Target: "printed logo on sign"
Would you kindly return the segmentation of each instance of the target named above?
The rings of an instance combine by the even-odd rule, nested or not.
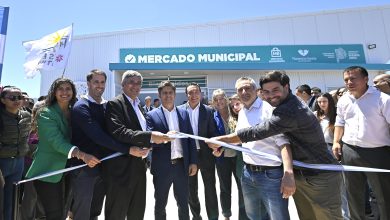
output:
[[[299,49],[298,52],[300,55],[304,57],[305,56],[309,53],[309,50],[305,49]]]
[[[282,53],[280,49],[276,47],[273,47],[271,50],[271,57],[269,61],[271,63],[278,63],[283,62],[284,64],[285,60],[282,57]]]
[[[136,57],[134,55],[130,54],[128,54],[127,56],[126,54],[125,60],[124,58],[125,63],[136,63]]]
[[[336,50],[335,48],[335,52],[337,63],[341,62],[339,61],[347,58],[347,52],[342,48],[337,48]]]
[[[281,50],[279,48],[275,47],[273,49],[272,47],[271,53],[271,57],[278,57],[276,58],[282,57],[281,52]]]

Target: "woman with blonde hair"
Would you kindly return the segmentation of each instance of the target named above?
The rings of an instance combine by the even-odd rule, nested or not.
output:
[[[239,220],[244,220],[249,218],[246,215],[242,193],[240,179],[240,177],[237,172],[237,152],[234,150],[225,148],[223,151],[222,155],[216,154],[216,156],[222,156],[217,159],[216,166],[220,184],[220,200],[222,209],[222,213],[226,220],[228,220],[232,214],[231,211],[231,190],[232,180],[231,176],[233,175],[237,185],[239,195],[239,199],[238,203],[239,207]],[[224,90],[218,89],[214,90],[212,98],[213,104],[214,109],[215,107],[214,117],[219,135],[223,135],[232,133],[234,131],[236,123],[229,108],[229,101]]]

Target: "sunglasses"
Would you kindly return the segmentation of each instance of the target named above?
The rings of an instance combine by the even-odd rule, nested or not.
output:
[[[25,98],[21,95],[16,95],[18,96],[10,95],[9,96],[5,96],[4,98],[9,99],[11,101],[17,101],[22,100]]]

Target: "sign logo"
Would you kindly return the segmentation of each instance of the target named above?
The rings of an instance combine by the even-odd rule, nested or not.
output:
[[[339,61],[345,59],[347,58],[347,52],[342,48],[338,48],[334,50],[335,52],[337,63],[341,62]]]
[[[275,57],[278,58],[282,57],[281,50],[279,48],[275,47],[273,49],[272,47],[271,53],[271,57]]]
[[[129,54],[127,55],[126,55],[124,60],[126,64],[127,63],[136,63],[136,57],[134,55],[130,54]]]
[[[305,57],[309,52],[309,50],[305,49],[299,49],[298,52],[301,56]]]

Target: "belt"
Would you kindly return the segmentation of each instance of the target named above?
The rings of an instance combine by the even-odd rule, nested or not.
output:
[[[323,173],[328,173],[333,172],[335,171],[323,170],[306,169],[294,169],[294,173],[295,175],[308,176],[316,176]]]
[[[252,171],[253,172],[261,172],[267,170],[273,169],[277,169],[282,168],[281,164],[280,166],[262,166],[249,164],[245,164],[246,168]]]
[[[183,159],[182,157],[180,158],[171,159],[171,164],[174,165],[184,160]]]

